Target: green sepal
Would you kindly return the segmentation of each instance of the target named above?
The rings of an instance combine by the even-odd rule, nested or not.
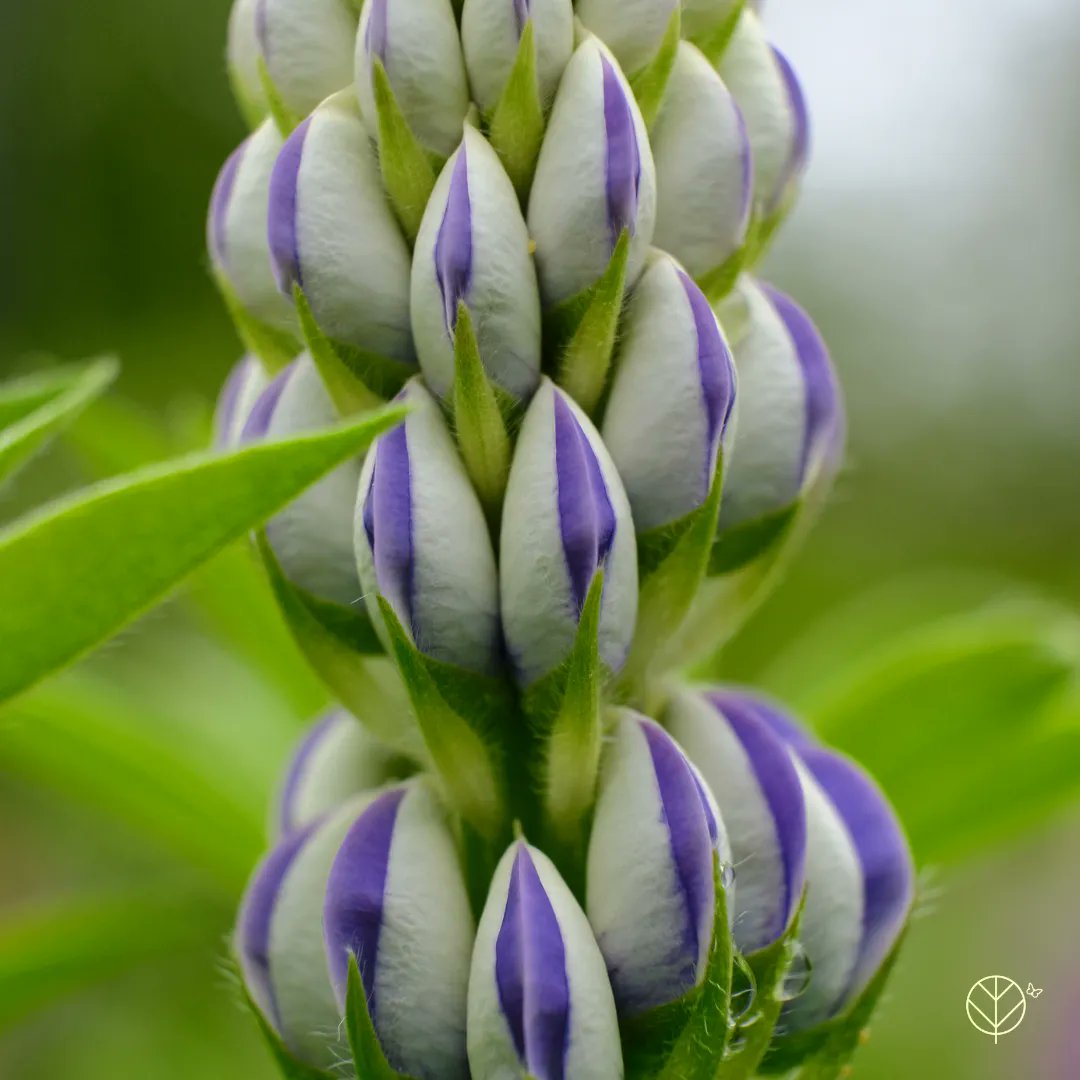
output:
[[[758,1070],[763,1075],[785,1074],[796,1068],[795,1080],[838,1080],[843,1076],[854,1054],[868,1036],[868,1027],[896,962],[906,934],[906,927],[883,965],[855,1002],[842,1014],[811,1030],[779,1037],[773,1041]]]
[[[529,17],[523,28],[515,61],[499,101],[492,112],[488,129],[488,137],[512,182],[520,202],[524,205],[531,186],[545,127],[543,107],[540,95],[533,20]]]
[[[659,113],[670,76],[673,69],[681,37],[681,5],[676,5],[656,55],[647,66],[639,71],[629,80],[647,129],[651,129]]]
[[[708,576],[719,576],[739,570],[782,545],[794,524],[802,501],[798,499],[789,505],[747,521],[721,532],[714,542],[708,564]]]
[[[745,8],[745,0],[739,0],[722,23],[710,32],[692,40],[714,67],[720,62],[730,42]]]
[[[497,529],[510,466],[511,444],[498,389],[490,380],[482,362],[470,312],[463,301],[459,301],[454,341],[454,377],[452,396],[455,431],[462,458],[492,529]]]
[[[293,285],[293,294],[301,330],[308,348],[335,405],[344,416],[380,405],[397,394],[405,383],[417,371],[414,366],[362,348],[333,341],[323,333],[300,286]]]
[[[264,57],[259,56],[256,61],[259,79],[269,112],[282,137],[287,139],[299,124],[300,118],[290,109],[284,103],[271,77]]]
[[[624,1022],[622,1032],[626,1080],[714,1080],[723,1058],[730,1028],[729,1015],[734,956],[720,857],[714,853],[713,875],[716,899],[711,946],[703,980],[682,998]]]
[[[497,679],[469,671],[430,658],[417,650],[388,601],[379,595],[378,602],[398,669],[410,696],[431,761],[453,808],[484,838],[495,842],[508,828],[504,777],[505,755],[500,735],[513,706],[507,686]]]
[[[298,1060],[286,1046],[278,1032],[272,1027],[251,997],[246,987],[241,983],[244,1001],[254,1017],[268,1049],[284,1080],[334,1080],[334,1075]]]
[[[607,269],[596,283],[553,309],[545,318],[544,337],[556,351],[554,358],[557,371],[557,380],[587,413],[592,412],[602,397],[611,363],[624,296],[630,241],[629,229],[624,229],[617,242]]]
[[[436,182],[436,169],[431,156],[416,138],[398,103],[383,63],[377,56],[372,58],[372,76],[376,111],[380,167],[385,187],[395,212],[411,247],[418,233],[423,215]]]
[[[585,848],[588,824],[595,799],[602,739],[600,700],[605,675],[599,655],[599,622],[604,579],[602,570],[596,572],[582,609],[573,646],[564,662],[525,691],[524,709],[528,718],[530,738],[541,763],[539,776],[542,804],[542,826],[547,848],[573,890],[583,885]]]
[[[231,286],[220,271],[215,271],[214,276],[218,287],[237,332],[246,350],[259,358],[268,374],[274,375],[293,361],[301,350],[298,340],[290,333],[262,322],[245,309]]]
[[[357,1080],[414,1080],[407,1074],[398,1072],[387,1061],[373,1023],[355,954],[350,953],[348,960],[347,995],[346,1001],[345,1022]]]
[[[715,305],[722,301],[731,291],[747,263],[749,252],[749,230],[748,236],[741,247],[732,254],[725,262],[700,276],[696,281],[711,305]]]

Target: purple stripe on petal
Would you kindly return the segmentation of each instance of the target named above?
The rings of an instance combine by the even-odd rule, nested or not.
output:
[[[740,218],[744,229],[748,226],[753,204],[754,170],[752,150],[744,114],[732,95],[731,105],[735,112],[740,139],[740,160],[742,195],[741,213]]]
[[[633,236],[636,230],[641,173],[641,159],[632,110],[622,81],[606,56],[602,56],[606,147],[605,163],[608,218],[613,251],[624,228]]]
[[[793,116],[794,129],[791,153],[785,169],[783,180],[776,197],[781,197],[786,189],[801,173],[805,169],[809,156],[810,141],[809,118],[805,97],[799,80],[791,64],[780,50],[773,47],[773,52],[784,82]]]
[[[750,711],[762,722],[784,743],[797,751],[816,746],[816,742],[803,726],[766,699],[758,695],[737,689],[724,689],[709,692],[707,696],[716,709],[726,715],[733,710]]]
[[[372,549],[377,583],[380,592],[389,601],[404,624],[415,632],[412,620],[414,572],[411,472],[406,425],[400,425],[379,439],[374,450],[376,457],[371,484],[364,506],[363,521],[369,543]]]
[[[303,286],[301,257],[299,247],[297,213],[297,196],[299,175],[305,143],[312,120],[309,116],[294,131],[284,143],[272,171],[269,188],[268,235],[272,264],[278,287],[283,294],[291,296],[293,284]]]
[[[316,723],[304,737],[294,754],[290,763],[280,797],[279,816],[279,826],[283,833],[290,831],[296,825],[295,801],[299,787],[303,779],[306,767],[318,745],[338,721],[341,714],[332,711]]]
[[[370,0],[370,14],[365,33],[364,44],[369,56],[377,56],[385,66],[387,62],[388,46],[388,0]]]
[[[241,432],[240,442],[245,443],[259,440],[266,437],[275,410],[287,383],[297,365],[293,362],[279,372],[259,396],[245,422]]]
[[[257,39],[264,59],[268,59],[270,52],[268,17],[268,0],[257,0],[255,11],[255,26]]]
[[[229,157],[220,171],[213,190],[208,227],[208,246],[216,261],[222,265],[227,265],[227,247],[226,224],[229,207],[236,180],[237,174],[250,140],[245,140]]]
[[[473,252],[472,225],[472,212],[469,186],[466,147],[464,142],[458,151],[453,167],[446,207],[438,232],[434,252],[436,276],[443,300],[445,325],[451,337],[456,327],[459,302],[465,299],[471,285]]]
[[[597,570],[603,565],[614,541],[616,526],[615,514],[595,451],[561,391],[556,390],[554,396],[555,460],[558,506],[562,544],[576,610],[580,613]]]
[[[242,389],[250,374],[251,364],[257,362],[247,355],[233,366],[220,393],[215,411],[213,424],[214,430],[214,445],[221,448],[226,445],[236,417],[236,410]]]
[[[683,934],[683,950],[686,964],[683,975],[687,989],[695,982],[699,955],[702,945],[701,930],[711,925],[716,900],[713,877],[713,843],[708,803],[693,770],[678,746],[662,728],[649,720],[640,723],[649,748],[658,785],[662,810],[670,840],[673,859],[687,917]]]
[[[238,921],[236,947],[240,957],[242,973],[252,995],[260,1005],[264,1003],[270,1014],[269,1018],[279,1031],[281,1026],[273,985],[269,953],[271,925],[282,885],[291,866],[316,826],[312,824],[287,836],[267,855],[256,870],[246,891]]]
[[[862,937],[849,989],[858,989],[882,963],[901,929],[912,904],[914,892],[914,870],[909,846],[898,822],[884,795],[864,771],[843,755],[821,748],[812,748],[801,751],[802,759],[838,811],[852,839],[862,870],[864,885],[864,904]]]
[[[531,0],[513,0],[513,4],[518,35],[519,39],[530,16]]]
[[[563,1080],[569,1041],[570,1002],[564,943],[557,918],[526,846],[522,843],[518,847],[512,870],[503,920],[496,942],[495,973],[500,1005],[508,1024],[518,1054],[529,1075],[537,1080]]]
[[[349,829],[336,855],[328,878],[324,915],[324,931],[331,979],[339,996],[343,998],[347,980],[349,954],[356,957],[373,1021],[377,1024],[376,973],[385,895],[394,830],[399,810],[407,789],[398,787],[376,798]]]

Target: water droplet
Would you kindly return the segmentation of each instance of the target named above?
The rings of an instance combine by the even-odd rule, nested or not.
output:
[[[748,963],[740,953],[735,952],[733,959],[732,982],[730,997],[729,1014],[732,1020],[741,1023],[749,1014],[755,1002],[757,994],[756,979]]]
[[[734,884],[736,875],[734,865],[725,862],[720,865],[720,881],[725,891],[729,891]]]
[[[809,986],[812,978],[813,965],[802,944],[795,940],[791,946],[791,961],[776,990],[777,999],[784,1002],[791,1001],[805,993]]]
[[[747,1036],[741,1033],[741,1028],[729,1038],[724,1048],[723,1057],[725,1060],[729,1059],[741,1053],[746,1047],[748,1041]]]

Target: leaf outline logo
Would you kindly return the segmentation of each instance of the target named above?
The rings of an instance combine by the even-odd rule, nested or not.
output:
[[[978,980],[969,990],[966,1001],[967,1016],[972,1025],[981,1033],[993,1037],[996,1046],[1000,1038],[1016,1030],[1025,1018],[1027,1006],[1027,995],[1020,985],[1007,976],[993,975]]]

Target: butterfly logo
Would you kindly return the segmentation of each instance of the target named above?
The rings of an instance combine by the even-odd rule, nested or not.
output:
[[[1026,994],[1033,999],[1037,999],[1043,992],[1043,988],[1036,988],[1033,983],[1029,981],[1026,991]]]

